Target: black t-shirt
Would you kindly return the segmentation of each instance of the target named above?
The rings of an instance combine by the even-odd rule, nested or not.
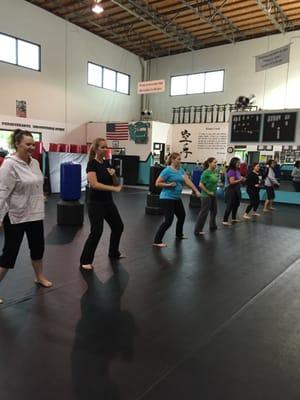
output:
[[[109,168],[109,165],[107,161],[101,163],[94,159],[89,161],[87,165],[86,172],[96,172],[97,182],[107,185],[113,185],[113,181],[112,176],[108,173],[107,168]],[[96,201],[99,202],[112,202],[112,191],[105,191],[89,188],[89,201],[92,202]]]
[[[254,185],[259,184],[259,175],[252,171],[248,174],[246,181],[247,189],[250,190],[259,190],[259,188]]]

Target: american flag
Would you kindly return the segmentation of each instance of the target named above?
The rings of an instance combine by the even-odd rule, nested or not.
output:
[[[128,140],[128,123],[107,123],[106,126],[106,138],[109,140]]]

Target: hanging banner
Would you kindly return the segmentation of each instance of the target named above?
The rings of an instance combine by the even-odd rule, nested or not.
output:
[[[152,81],[148,81],[138,82],[138,94],[161,93],[160,92],[165,92],[165,80],[156,80]]]
[[[289,62],[290,49],[290,45],[287,45],[282,47],[265,53],[255,57],[256,61],[256,72],[258,72],[278,66]]]

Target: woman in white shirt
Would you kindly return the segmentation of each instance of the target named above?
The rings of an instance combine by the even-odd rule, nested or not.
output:
[[[265,184],[267,198],[266,198],[264,206],[263,211],[267,213],[272,211],[276,209],[273,206],[273,201],[275,198],[275,192],[274,187],[278,187],[281,185],[280,184],[277,179],[276,179],[274,170],[275,162],[274,160],[268,160],[267,165],[267,171],[265,175],[265,181],[264,186]]]
[[[296,161],[292,172],[291,174],[293,181],[294,187],[296,192],[300,192],[300,161]]]
[[[43,275],[44,233],[43,225],[44,213],[43,176],[37,161],[31,157],[35,147],[33,138],[30,132],[17,129],[11,136],[11,145],[17,150],[14,154],[6,157],[0,169],[0,227],[4,227],[4,245],[2,254],[0,257],[0,282],[9,270],[14,267],[25,232],[27,237],[29,246],[31,259],[36,278],[35,282],[43,287],[49,288],[53,284]]]

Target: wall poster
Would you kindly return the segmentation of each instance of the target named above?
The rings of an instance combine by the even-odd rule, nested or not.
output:
[[[173,137],[172,150],[181,154],[182,162],[189,162],[194,163],[198,161],[203,162],[210,157],[215,157],[220,162],[226,161],[228,137],[228,123],[204,123],[202,124],[177,124],[173,125]]]

